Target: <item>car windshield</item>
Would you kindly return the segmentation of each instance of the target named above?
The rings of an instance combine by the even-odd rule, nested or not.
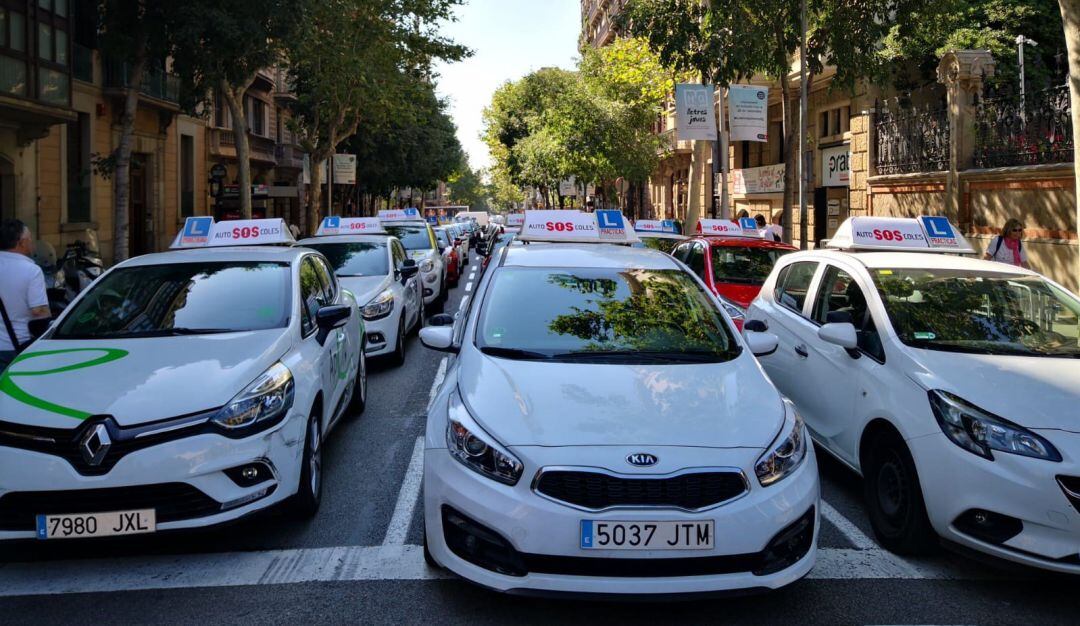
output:
[[[532,358],[643,363],[666,362],[718,362],[733,359],[740,350],[716,306],[689,275],[680,270],[525,268],[499,268],[484,303],[477,338],[478,347],[487,354],[512,358]]]
[[[711,250],[714,282],[721,283],[735,283],[757,285],[763,285],[778,259],[789,252],[788,250],[757,247],[737,247],[713,246]]]
[[[204,263],[178,263],[118,268],[102,278],[67,314],[53,335],[52,339],[94,339],[169,336],[263,330],[288,326],[290,310],[290,265],[283,263],[208,262]]]
[[[384,229],[390,234],[398,238],[407,250],[428,250],[432,248],[431,240],[429,235],[427,226],[418,224],[405,226],[400,225],[396,226],[384,225]]]
[[[937,350],[989,354],[1080,358],[1080,300],[1039,277],[1004,273],[933,269],[876,269],[871,271],[891,322],[901,341],[913,347]]]
[[[639,234],[640,243],[634,244],[631,247],[644,248],[651,248],[665,253],[670,254],[681,241],[680,239],[671,238],[653,237]]]
[[[386,243],[362,242],[351,242],[347,243],[327,243],[313,244],[304,246],[319,251],[326,257],[338,277],[378,276],[386,276],[389,272],[389,264]]]

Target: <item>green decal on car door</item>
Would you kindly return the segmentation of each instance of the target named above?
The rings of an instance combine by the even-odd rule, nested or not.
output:
[[[93,414],[56,404],[29,394],[18,386],[13,379],[19,377],[44,376],[93,367],[121,359],[129,354],[126,350],[103,348],[81,348],[25,353],[16,357],[0,378],[0,391],[20,402],[36,408],[80,420],[84,420]],[[18,364],[37,358],[70,353],[103,353],[102,355],[85,361],[47,370],[29,371],[15,371]]]

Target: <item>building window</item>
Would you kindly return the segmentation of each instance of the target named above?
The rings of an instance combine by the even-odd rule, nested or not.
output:
[[[192,217],[195,213],[195,160],[194,137],[190,135],[181,135],[180,140],[181,153],[180,158],[181,208],[181,217]]]
[[[818,138],[839,136],[849,131],[850,106],[844,106],[822,111],[819,116]]]
[[[252,97],[248,97],[247,118],[249,128],[252,133],[258,136],[266,136],[266,115],[267,107],[264,102]]]
[[[68,204],[67,223],[86,223],[92,221],[91,212],[90,117],[85,113],[78,113],[77,121],[67,123],[67,156]]]

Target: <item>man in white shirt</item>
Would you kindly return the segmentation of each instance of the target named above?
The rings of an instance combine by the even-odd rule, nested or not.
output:
[[[33,240],[29,228],[21,221],[12,219],[0,222],[0,297],[6,316],[0,314],[0,373],[7,367],[17,354],[19,347],[28,343],[33,337],[29,328],[31,320],[50,318],[50,311],[42,269],[32,261]]]
[[[765,229],[765,234],[766,238],[779,242],[783,241],[783,228],[782,223],[783,213],[779,211],[772,216],[772,224]]]

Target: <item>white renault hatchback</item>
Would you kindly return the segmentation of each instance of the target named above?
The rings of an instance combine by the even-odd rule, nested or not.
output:
[[[802,412],[816,442],[863,475],[866,504],[876,536],[888,550],[917,554],[933,547],[939,536],[950,542],[1021,563],[1064,572],[1080,572],[1080,300],[1059,285],[1031,271],[1004,264],[943,254],[974,251],[946,218],[926,217],[920,219],[852,218],[843,224],[827,249],[793,253],[780,260],[747,314],[746,329],[766,329],[780,338],[780,350],[760,360],[774,383]]]
[[[804,577],[815,562],[819,495],[817,467],[801,418],[770,383],[714,298],[684,265],[659,252],[600,243],[594,216],[568,211],[529,211],[521,243],[505,247],[455,326],[429,326],[420,332],[426,346],[456,354],[429,410],[423,487],[426,554],[430,561],[486,587],[504,591],[609,594],[665,594],[777,588]],[[775,349],[775,340],[760,332],[752,340],[760,353]]]
[[[302,240],[297,244],[316,250],[324,255],[342,286],[353,294],[360,305],[366,332],[366,353],[368,357],[388,356],[392,363],[399,365],[405,362],[405,338],[408,333],[420,327],[423,321],[423,303],[417,262],[409,258],[400,240],[388,235],[377,218],[352,218],[331,216],[324,219],[314,238]]]
[[[176,244],[187,249],[137,257],[113,267],[84,292],[43,336],[18,357],[0,379],[0,539],[57,539],[142,533],[207,526],[229,521],[286,501],[308,516],[317,510],[322,494],[322,442],[337,422],[362,411],[367,391],[361,318],[354,298],[339,286],[324,257],[311,250],[296,247],[231,245],[249,243],[292,243],[282,219],[217,223],[208,218],[189,218]]]

